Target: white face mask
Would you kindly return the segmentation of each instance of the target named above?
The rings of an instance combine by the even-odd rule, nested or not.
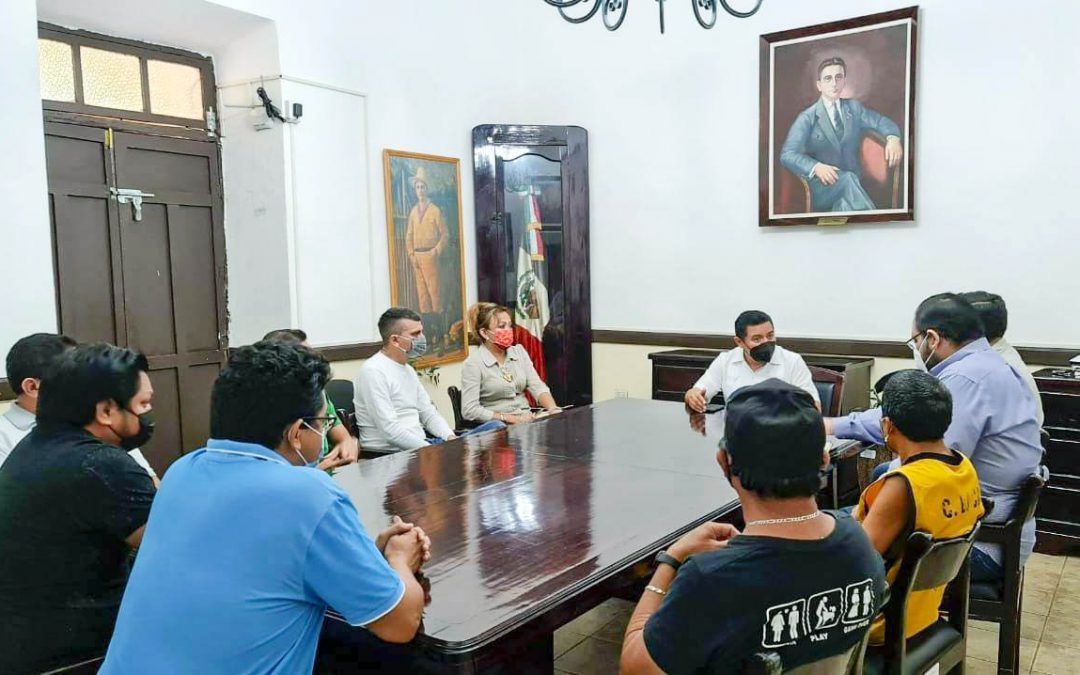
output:
[[[924,372],[929,372],[930,368],[928,365],[929,357],[924,361],[920,352],[920,348],[917,337],[912,342],[911,346],[916,368]],[[926,344],[929,339],[929,333],[923,333],[923,344]]]
[[[306,422],[301,423],[310,430],[320,435],[321,440],[320,447],[325,447],[327,442],[326,434],[328,429],[324,428],[321,432]],[[294,448],[294,452],[300,457],[303,465],[309,468],[315,468],[318,464],[319,459],[317,455],[316,460],[308,461],[299,450]]]

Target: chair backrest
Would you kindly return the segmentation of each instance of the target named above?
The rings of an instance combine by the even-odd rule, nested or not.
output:
[[[1015,523],[1017,527],[1022,527],[1024,523],[1031,519],[1034,515],[1041,492],[1049,480],[1049,469],[1045,465],[1038,467],[1035,474],[1029,476],[1021,483],[1018,499],[1006,524],[1007,528]]]
[[[835,417],[840,415],[842,400],[844,380],[844,375],[837,371],[810,365],[809,367],[814,384],[818,391],[821,402],[823,415]]]
[[[908,600],[912,592],[926,590],[952,584],[948,600],[956,606],[947,608],[950,622],[962,633],[966,631],[966,621],[970,576],[968,564],[970,551],[979,530],[979,523],[966,536],[949,539],[935,540],[926,532],[916,531],[908,537],[897,574],[890,588],[889,600],[883,610],[886,624],[886,633],[884,647],[887,661],[898,659],[902,663],[906,650],[906,620]]]
[[[452,405],[454,419],[455,429],[463,429],[465,426],[465,421],[462,415],[461,398],[461,392],[459,388],[455,386],[448,386],[447,393]]]
[[[337,410],[341,421],[350,432],[355,435],[356,424],[355,419],[354,387],[352,381],[343,379],[333,379],[328,382],[325,389],[327,395]]]
[[[352,381],[343,379],[333,379],[327,383],[325,391],[337,410],[350,414],[355,413],[354,388]]]
[[[862,663],[869,636],[869,629],[866,629],[862,640],[844,652],[790,669],[784,669],[781,658],[777,652],[765,652],[755,653],[747,662],[743,670],[743,675],[779,675],[783,673],[789,675],[855,675],[862,672]]]

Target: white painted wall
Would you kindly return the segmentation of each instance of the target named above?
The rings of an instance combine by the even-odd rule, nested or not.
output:
[[[25,0],[6,0],[0,7],[0,43],[3,47],[3,65],[0,69],[0,91],[5,92],[5,102],[0,107],[0,143],[5,159],[0,165],[0,198],[4,203],[5,217],[0,220],[0,237],[5,291],[0,296],[0,353],[5,355],[12,344],[21,337],[32,332],[55,330],[57,323],[46,183],[43,124],[38,86],[36,15],[34,4]],[[0,358],[0,377],[6,376],[6,366]]]
[[[367,93],[369,159],[366,180],[356,168],[336,172],[343,186],[368,181],[370,260],[358,251],[356,276],[373,294],[369,323],[389,300],[380,151],[386,147],[462,158],[465,269],[474,270],[470,128],[485,122],[579,124],[590,130],[593,328],[726,332],[736,312],[751,304],[771,310],[783,335],[906,338],[912,309],[921,297],[940,290],[983,287],[1003,294],[1009,302],[1014,345],[1080,345],[1080,275],[1076,271],[1076,217],[1064,212],[1080,184],[1067,145],[1080,129],[1072,70],[1080,58],[1080,46],[1071,34],[1080,6],[1069,0],[1048,0],[1019,20],[1014,5],[963,0],[925,0],[921,2],[917,157],[918,219],[915,223],[830,229],[759,229],[756,225],[758,36],[762,33],[894,8],[893,0],[769,1],[752,20],[721,17],[713,32],[698,29],[687,8],[669,6],[667,35],[658,35],[654,3],[637,3],[620,32],[609,34],[597,24],[568,26],[541,0],[497,3],[481,0],[429,3],[256,0],[117,0],[83,27],[196,48],[248,23],[230,23],[243,11],[274,21],[280,70],[288,75]],[[0,352],[17,336],[55,324],[37,90],[32,0],[8,0],[0,9],[5,65],[0,72],[7,102],[0,112],[6,149],[22,162],[0,193],[19,205],[18,222],[4,222],[3,242],[13,242],[20,292],[4,297]],[[254,300],[240,295],[240,266],[261,265],[261,246],[230,246],[230,313],[238,319]],[[97,1],[42,0],[42,8],[83,13]],[[224,12],[210,26],[190,21],[190,15],[211,6]],[[139,16],[150,17],[158,28],[132,33]],[[475,299],[475,277],[468,273],[469,300]],[[267,291],[275,308],[289,301]],[[834,276],[828,284],[819,281],[826,266]]]

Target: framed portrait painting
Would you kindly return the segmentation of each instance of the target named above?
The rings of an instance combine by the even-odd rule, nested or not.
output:
[[[465,292],[461,213],[460,168],[458,159],[384,149],[384,177],[392,305],[411,308],[420,314],[428,344],[428,352],[412,365],[421,368],[463,360],[467,355],[467,332],[465,328]]]
[[[893,11],[764,35],[760,39],[759,225],[831,224],[913,220],[915,199],[913,168],[915,129],[917,6]]]

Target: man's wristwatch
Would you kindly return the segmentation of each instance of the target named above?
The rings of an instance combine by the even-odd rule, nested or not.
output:
[[[655,557],[655,562],[658,564],[665,564],[670,566],[677,571],[683,563],[672,556],[665,551],[660,551]]]

